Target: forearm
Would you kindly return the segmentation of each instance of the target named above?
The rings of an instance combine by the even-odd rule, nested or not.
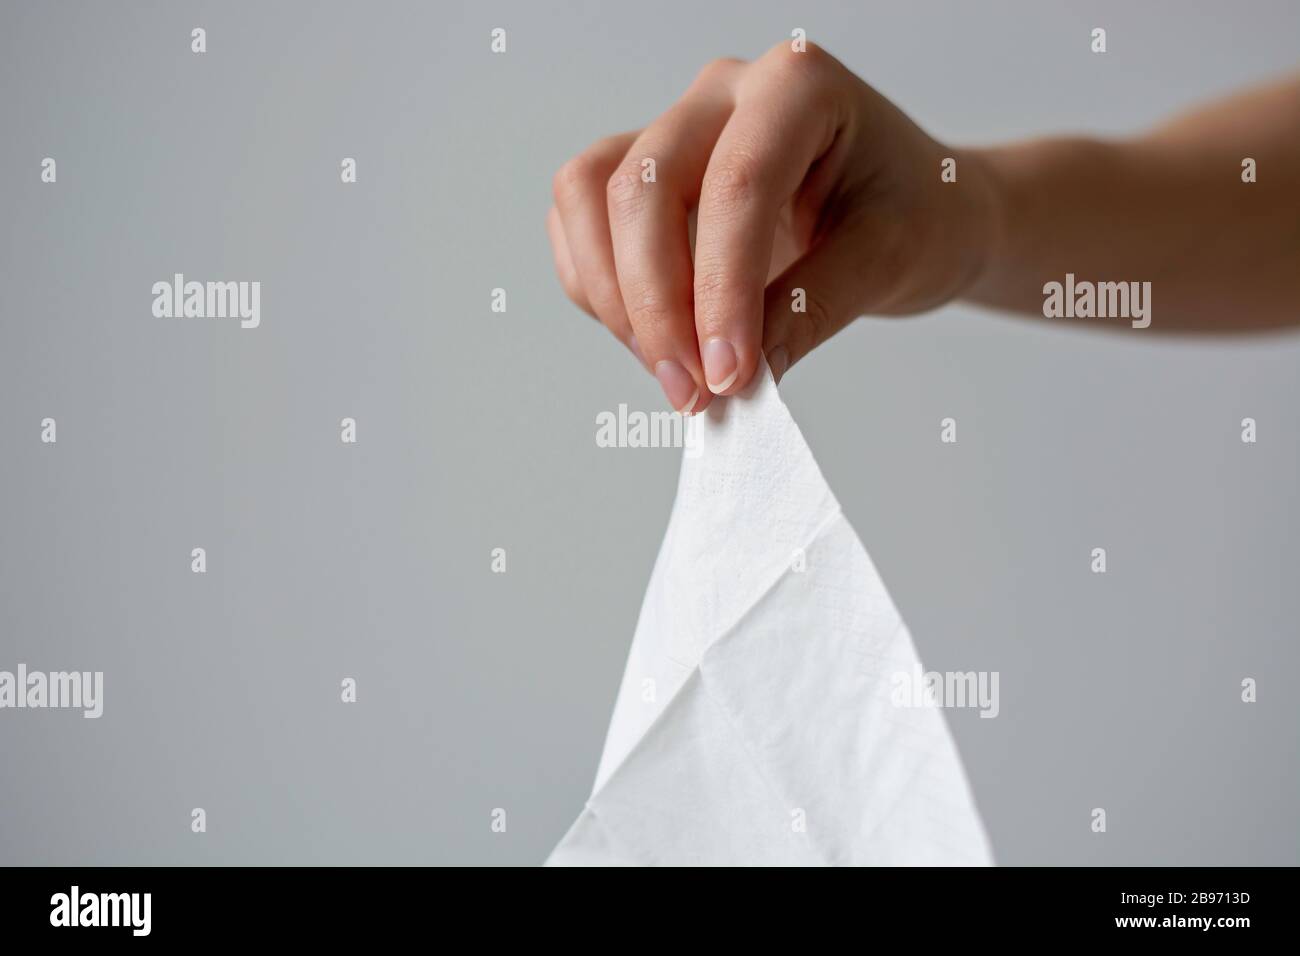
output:
[[[989,183],[992,222],[981,272],[964,297],[986,305],[1043,316],[1045,284],[1073,275],[1075,282],[1151,282],[1152,331],[1238,332],[1300,323],[1300,81],[1253,91],[1201,109],[1138,138],[1128,140],[1052,139],[972,151],[964,157]],[[1248,157],[1257,161],[1257,182],[1242,182],[1242,160]],[[1127,327],[1129,323],[1097,321],[1099,327]]]

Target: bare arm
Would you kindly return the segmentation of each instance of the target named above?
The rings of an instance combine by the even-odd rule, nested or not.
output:
[[[1042,316],[1043,285],[1070,273],[1089,281],[1150,281],[1158,306],[1152,331],[1233,333],[1300,324],[1300,77],[1203,106],[1132,140],[1052,139],[972,151],[970,158],[983,165],[994,183],[996,228],[984,271],[964,296],[979,303]],[[1255,160],[1257,182],[1243,182],[1243,160]]]
[[[752,63],[721,59],[707,66],[672,108],[644,129],[601,139],[558,172],[548,224],[558,274],[572,300],[606,326],[660,382],[671,407],[689,414],[745,387],[764,356],[777,376],[859,316],[912,316],[960,298],[1028,315],[1086,316],[1087,288],[1066,312],[1055,312],[1050,284],[1089,286],[1121,307],[1081,327],[1182,332],[1240,333],[1300,325],[1300,77],[1237,94],[1132,139],[1060,138],[961,151],[938,141],[826,52],[780,44]],[[1141,313],[1123,317],[1135,290],[1142,292]],[[687,236],[691,210],[699,211],[694,247]],[[1257,181],[1245,182],[1245,159],[1253,160]]]

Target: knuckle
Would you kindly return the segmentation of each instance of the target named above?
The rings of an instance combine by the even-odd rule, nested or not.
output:
[[[583,293],[580,285],[572,274],[562,273],[560,277],[561,284],[568,299],[575,304],[585,309],[589,306]]]
[[[695,306],[699,319],[707,322],[715,320],[722,311],[748,299],[747,291],[734,268],[729,268],[722,263],[697,262],[694,283]]]
[[[817,72],[826,73],[838,62],[822,47],[814,42],[808,41],[803,53],[799,54],[803,59],[804,66]]]
[[[694,310],[697,327],[703,336],[727,334],[729,329],[746,324],[748,315],[761,315],[764,309],[762,288],[746,281],[734,263],[729,264],[719,261],[702,263],[697,261],[694,285]]]
[[[571,264],[556,262],[556,272],[565,293],[571,300],[580,305],[584,304],[586,300],[581,280]]]
[[[736,58],[722,57],[711,61],[701,68],[696,77],[695,86],[701,86],[724,80],[735,73],[739,69],[746,65],[744,61]]]
[[[805,290],[805,305],[806,313],[801,324],[805,348],[805,352],[831,335],[834,330],[832,316],[824,300],[810,290]]]
[[[769,301],[769,319],[765,326],[764,350],[770,349],[774,341],[786,347],[791,362],[813,350],[818,344],[831,336],[835,330],[834,321],[825,301],[811,290],[801,285],[803,292],[803,311],[791,311],[791,289],[775,287]]]
[[[576,156],[565,162],[555,174],[552,181],[553,195],[557,203],[578,195],[587,188],[594,177],[594,163],[590,156],[584,153]]]
[[[781,76],[783,81],[806,88],[818,89],[831,87],[839,68],[838,61],[817,44],[808,41],[803,51],[795,51],[788,42],[780,44],[773,50],[769,60],[772,70]]]
[[[735,155],[709,169],[704,178],[702,193],[703,200],[723,209],[739,207],[748,204],[761,189],[761,178],[757,163],[746,155]]]
[[[627,303],[635,325],[643,327],[665,325],[670,321],[674,313],[674,305],[663,291],[654,285],[644,282],[638,282],[628,292]]]
[[[834,58],[822,47],[812,40],[805,38],[801,49],[796,49],[794,44],[788,39],[779,42],[770,49],[769,54],[772,59],[778,63],[797,65],[802,65],[806,67],[822,67],[834,62]]]
[[[640,162],[628,161],[619,166],[606,183],[606,197],[611,219],[620,222],[625,222],[635,217],[645,202],[648,184],[643,182]]]
[[[603,275],[597,278],[593,278],[589,284],[588,296],[594,308],[603,313],[621,314],[623,310],[621,293],[617,281],[614,277]]]

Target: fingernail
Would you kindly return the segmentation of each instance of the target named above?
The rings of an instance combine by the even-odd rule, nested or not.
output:
[[[637,339],[635,335],[631,335],[628,344],[631,351],[638,360],[644,365],[647,363],[641,350]]]
[[[690,374],[677,362],[670,360],[661,360],[655,367],[655,374],[671,406],[680,413],[687,414],[692,410],[699,396],[699,390]]]
[[[739,371],[737,357],[734,349],[730,343],[720,338],[714,338],[705,343],[701,351],[706,381],[711,392],[719,395],[733,384]]]
[[[768,363],[770,367],[775,381],[779,382],[789,365],[789,356],[786,347],[782,346],[776,346],[768,355]]]

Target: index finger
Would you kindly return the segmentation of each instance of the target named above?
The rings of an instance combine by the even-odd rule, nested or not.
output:
[[[780,209],[796,191],[815,161],[831,147],[838,124],[835,111],[826,108],[825,88],[819,82],[817,64],[797,58],[825,56],[814,51],[795,53],[784,44],[764,57],[763,66],[740,93],[736,109],[721,134],[706,169],[701,192],[694,264],[694,295],[696,330],[707,385],[714,394],[732,394],[744,388],[755,371],[763,337],[764,296]]]

